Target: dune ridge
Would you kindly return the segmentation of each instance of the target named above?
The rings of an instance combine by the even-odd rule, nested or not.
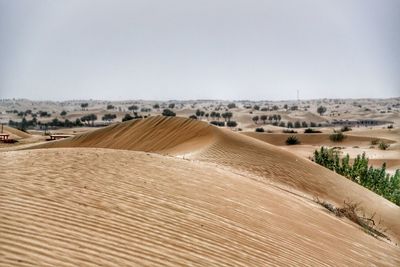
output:
[[[310,199],[316,197],[333,202],[337,206],[342,206],[344,201],[359,202],[368,216],[376,213],[376,218],[380,218],[388,229],[388,234],[396,241],[400,241],[400,208],[389,201],[335,173],[310,161],[285,150],[248,136],[239,134],[226,129],[221,129],[202,122],[185,118],[156,116],[145,119],[122,123],[75,137],[38,146],[38,148],[63,147],[90,147],[120,149],[153,152],[164,154],[178,155],[187,158],[220,165],[245,173],[249,176],[266,183],[276,183],[302,194]]]

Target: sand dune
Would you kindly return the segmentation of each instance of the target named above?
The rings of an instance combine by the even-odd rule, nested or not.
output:
[[[339,219],[308,199],[289,193],[269,184],[259,182],[220,168],[215,165],[140,152],[106,149],[68,148],[1,152],[0,206],[1,210],[0,229],[0,266],[133,266],[278,266],[298,265],[315,266],[365,266],[369,265],[400,266],[400,251],[398,247],[370,236],[345,219]]]
[[[188,152],[192,152],[198,149],[201,149],[212,143],[217,129],[205,123],[199,123],[198,121],[182,118],[168,118],[160,116],[156,116],[143,120],[134,120],[116,124],[94,131],[78,135],[72,138],[50,143],[40,146],[48,148],[53,147],[91,147],[121,149],[143,151],[157,152],[166,154],[169,153],[174,154]]]
[[[78,135],[73,138],[41,145],[40,148],[59,147],[91,147],[121,149],[156,152],[163,154],[172,154],[220,165],[265,183],[276,183],[297,193],[305,195],[310,199],[317,196],[322,199],[326,199],[341,206],[345,200],[351,200],[360,203],[366,213],[370,215],[376,212],[377,216],[383,220],[385,226],[389,228],[388,234],[395,240],[400,240],[400,208],[394,204],[366,189],[306,159],[302,158],[282,149],[250,137],[227,130],[211,126],[206,123],[184,118],[166,117],[157,116],[146,119],[123,123],[115,125],[83,135]]]

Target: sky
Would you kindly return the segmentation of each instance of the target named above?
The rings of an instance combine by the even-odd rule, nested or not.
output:
[[[204,0],[200,1],[180,0],[142,0],[0,0],[0,98],[26,98],[34,100],[56,100],[89,99],[119,100],[132,99],[159,100],[179,99],[274,100],[296,99],[298,89],[301,99],[330,98],[383,98],[400,96],[400,0]]]

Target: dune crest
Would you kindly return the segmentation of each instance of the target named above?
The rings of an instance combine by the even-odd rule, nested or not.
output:
[[[188,158],[225,166],[236,170],[265,183],[277,183],[288,189],[301,194],[310,199],[316,197],[333,202],[338,206],[342,206],[344,201],[359,202],[368,216],[376,213],[376,218],[380,218],[388,229],[388,234],[396,241],[400,241],[400,208],[394,204],[357,184],[325,168],[285,150],[257,139],[213,126],[206,123],[185,118],[156,116],[145,119],[125,122],[60,141],[53,142],[38,146],[38,148],[75,147],[84,147],[107,148],[153,152],[162,154],[183,155]]]

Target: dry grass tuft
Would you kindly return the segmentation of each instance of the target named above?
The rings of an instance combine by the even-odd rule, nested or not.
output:
[[[384,233],[388,230],[381,227],[381,219],[377,224],[374,218],[375,216],[375,212],[371,217],[367,217],[360,207],[359,203],[349,202],[344,201],[343,207],[336,207],[332,204],[326,201],[322,201],[317,197],[313,200],[334,214],[338,217],[345,217],[358,225],[362,227],[365,232],[377,238],[379,237],[384,238],[390,241],[390,238]]]

